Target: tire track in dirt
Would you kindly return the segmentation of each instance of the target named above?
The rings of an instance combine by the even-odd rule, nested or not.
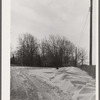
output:
[[[27,70],[23,68],[24,69],[16,68],[18,69],[14,68],[16,69],[11,69],[11,100],[71,100],[71,95],[69,94],[62,93],[64,92],[58,88],[60,87],[56,87],[49,85],[51,84],[48,84],[44,81],[40,79],[36,76],[35,75],[33,76],[32,74],[32,76],[28,74],[28,70]]]

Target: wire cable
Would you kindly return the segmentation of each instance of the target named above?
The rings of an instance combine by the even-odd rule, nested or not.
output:
[[[84,30],[86,26],[89,14],[89,11],[88,11],[85,21],[81,34],[79,40],[78,45],[79,47],[80,43]]]

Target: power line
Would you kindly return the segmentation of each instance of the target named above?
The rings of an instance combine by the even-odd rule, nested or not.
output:
[[[79,39],[78,46],[79,46],[83,33],[86,26],[88,17],[89,15],[89,11],[88,11],[85,21],[81,34]]]

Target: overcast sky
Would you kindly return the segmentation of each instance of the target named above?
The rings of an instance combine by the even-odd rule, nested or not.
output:
[[[58,34],[67,38],[75,44],[85,49],[87,52],[88,54],[89,48],[89,15],[87,21],[86,26],[84,29],[83,34],[82,31],[84,26],[85,20],[89,10],[90,0],[11,0],[11,44],[13,51],[17,47],[19,34],[20,35],[24,33],[29,33],[41,40],[41,39],[45,37],[46,36],[47,38],[49,34]],[[96,8],[96,4],[94,1],[94,9],[93,14],[94,12],[93,19],[93,49],[93,63],[95,64],[95,52],[96,41],[95,43],[96,37],[96,11],[95,6]]]

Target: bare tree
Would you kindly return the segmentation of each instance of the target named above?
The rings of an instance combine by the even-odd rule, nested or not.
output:
[[[84,49],[80,48],[77,48],[77,46],[74,52],[74,57],[73,55],[74,59],[73,62],[74,66],[82,65],[86,63],[85,62],[87,59],[86,51]]]
[[[37,39],[30,34],[24,34],[23,37],[19,37],[19,45],[17,53],[18,56],[22,65],[26,65],[31,66],[35,65],[36,61],[35,60],[35,56],[37,55],[38,51],[38,46]]]
[[[49,39],[45,39],[42,43],[41,46],[43,47],[41,48],[42,52],[43,58],[47,59],[45,60],[47,65],[49,66],[53,66],[57,67],[57,68],[61,66],[61,67],[65,65],[63,64],[68,64],[70,59],[70,57],[74,50],[72,49],[74,49],[74,45],[69,41],[65,38],[63,37],[51,35],[50,34]]]
[[[86,51],[84,49],[80,49],[80,53],[79,62],[80,65],[84,65],[86,63],[87,57]]]
[[[51,35],[46,40],[46,38],[39,44],[38,45],[37,39],[30,34],[25,34],[21,37],[19,37],[19,45],[17,51],[17,52],[14,56],[13,54],[13,59],[15,56],[17,63],[17,64],[27,66],[41,66],[56,67],[56,68],[64,66],[72,66],[83,65],[85,63],[87,56],[86,58],[86,53],[84,49],[77,48],[72,42],[68,40],[64,37],[57,36]]]

